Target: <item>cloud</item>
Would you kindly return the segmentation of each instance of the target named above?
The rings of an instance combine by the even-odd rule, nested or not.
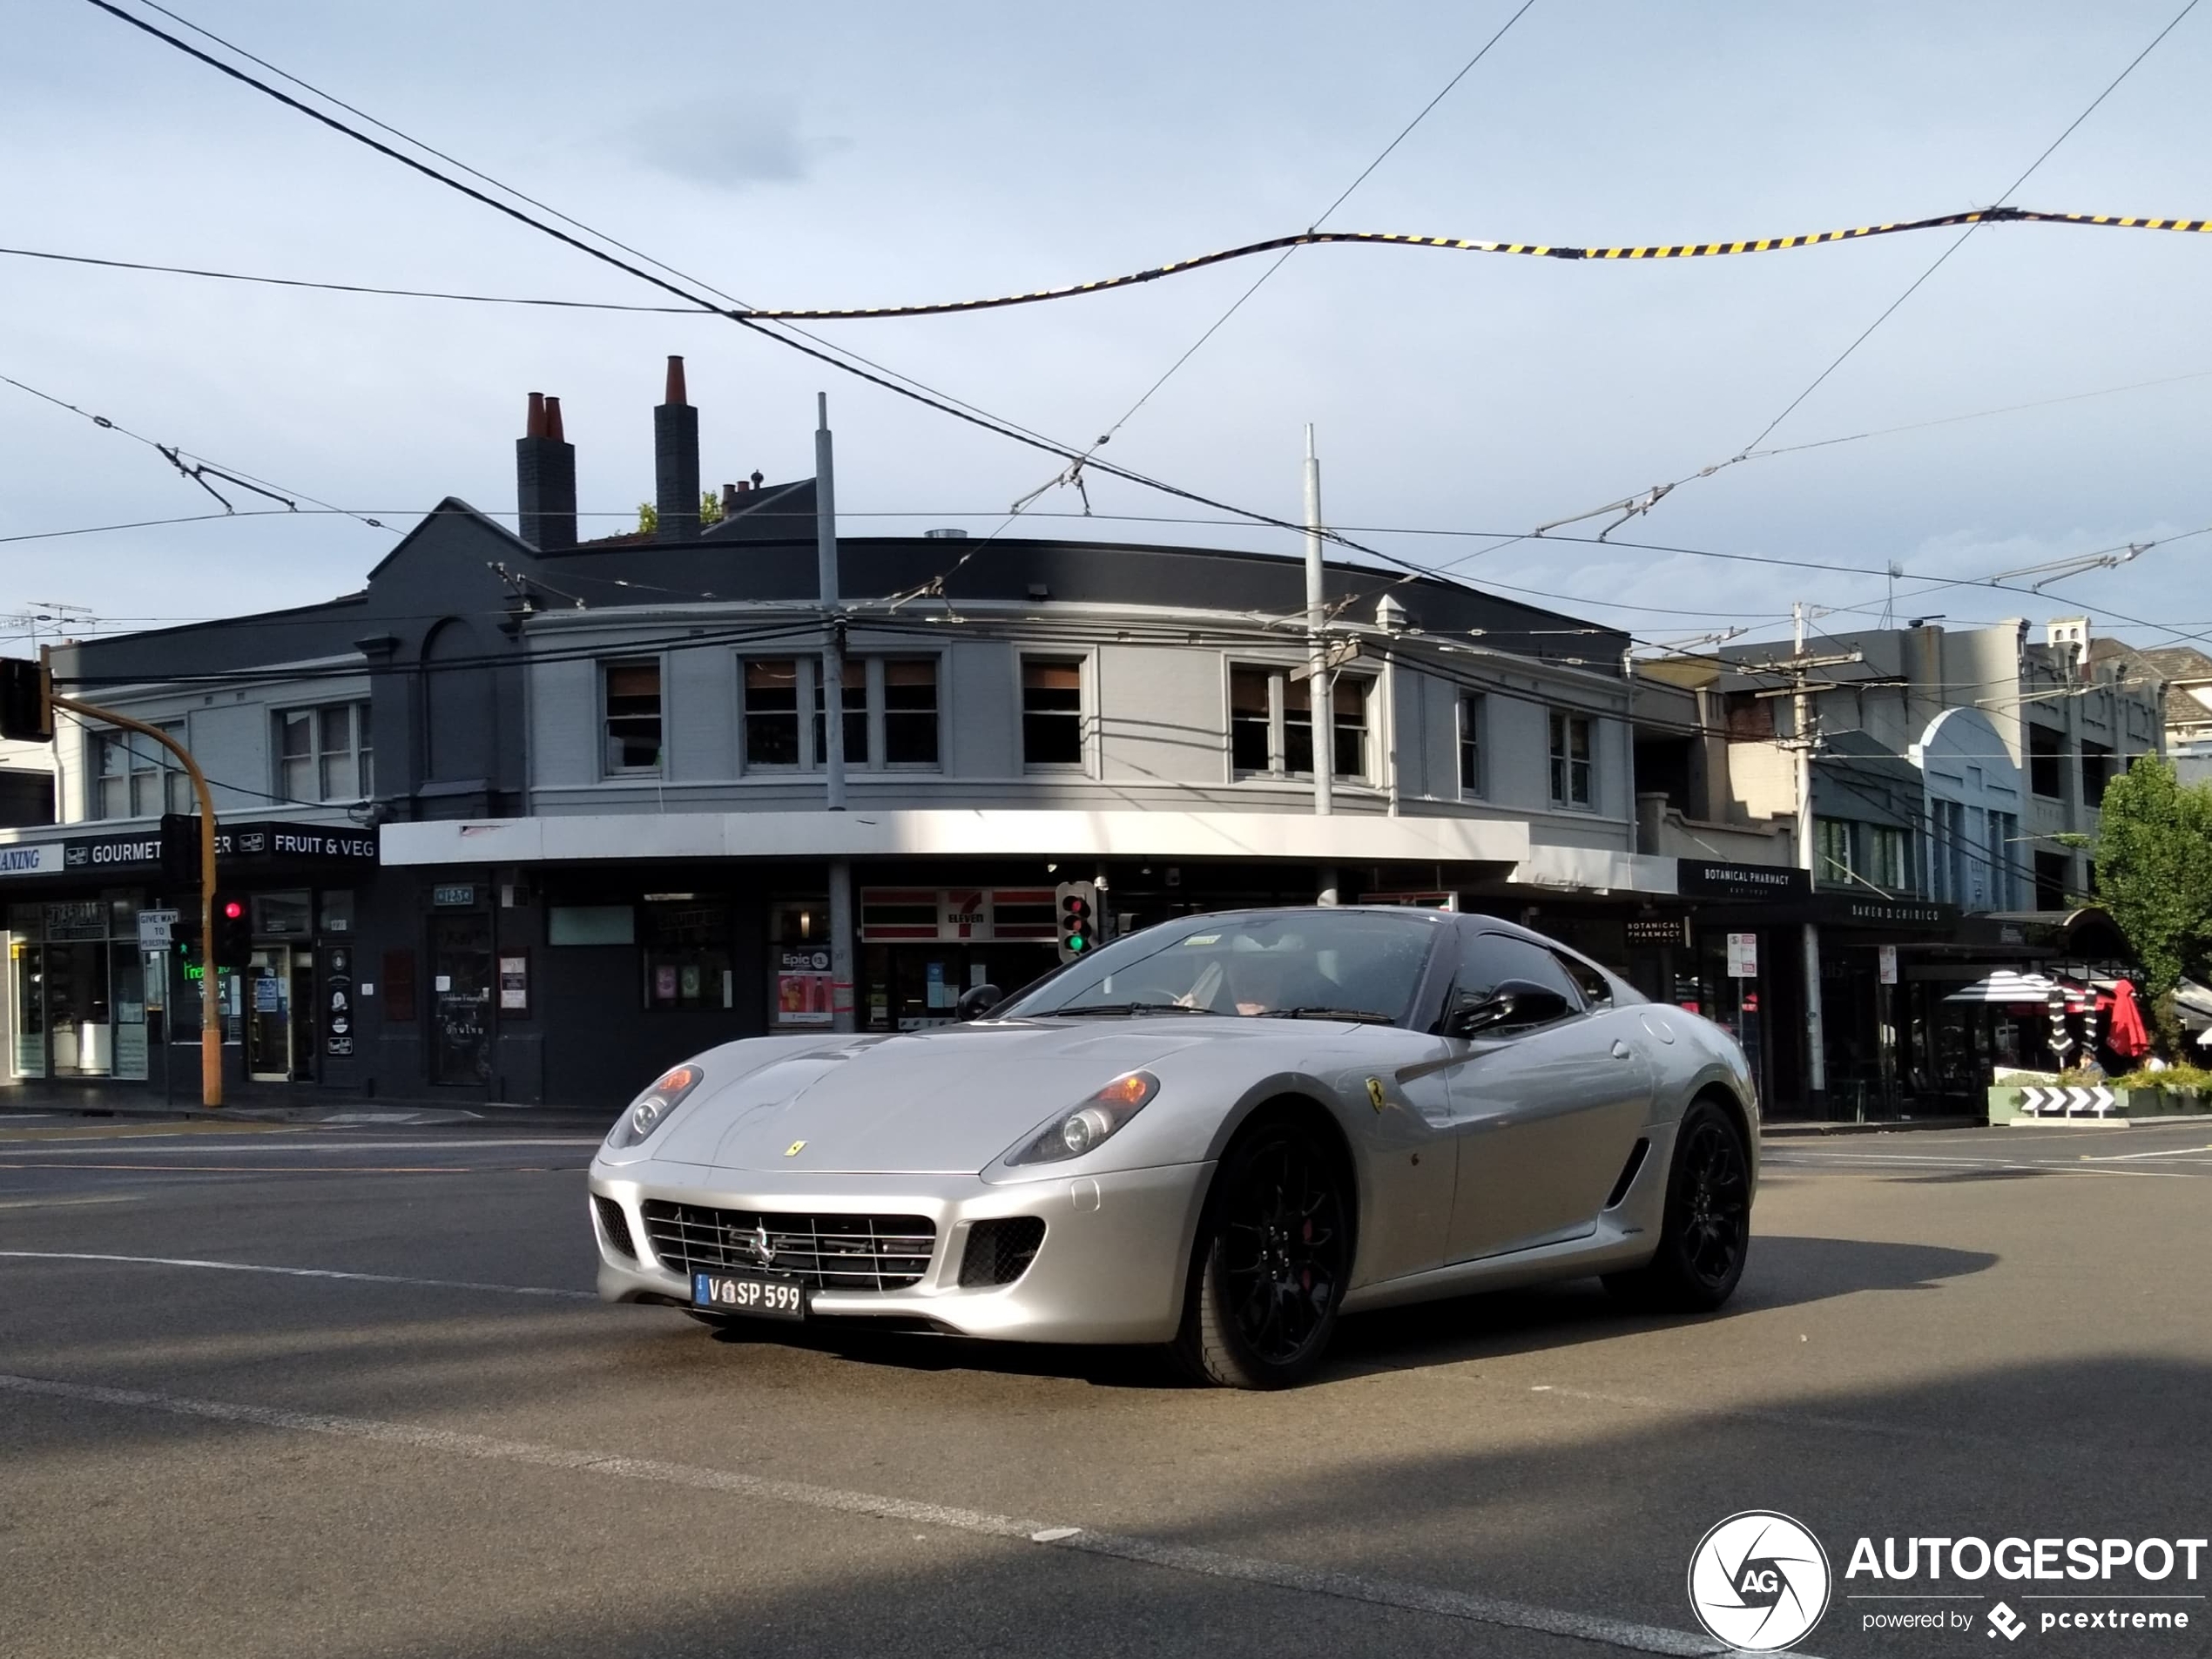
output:
[[[618,146],[632,158],[673,177],[720,189],[742,189],[752,185],[798,183],[808,177],[819,159],[846,146],[846,140],[805,135],[797,111],[787,105],[733,98],[700,101],[655,111],[618,131]]]

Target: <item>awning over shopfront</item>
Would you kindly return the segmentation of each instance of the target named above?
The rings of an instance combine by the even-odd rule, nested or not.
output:
[[[2067,990],[2058,981],[2042,974],[2001,968],[1942,998],[1946,1003],[2013,1006],[2047,1006],[2053,996],[2067,996]]]

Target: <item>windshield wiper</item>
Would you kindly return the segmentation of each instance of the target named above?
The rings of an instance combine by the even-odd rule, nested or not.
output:
[[[1370,1023],[1395,1024],[1394,1017],[1377,1011],[1320,1006],[1299,1006],[1287,1008],[1265,1010],[1252,1017],[1323,1019]]]
[[[1199,1014],[1211,1012],[1204,1008],[1176,1002],[1148,1001],[1130,1001],[1118,1003],[1065,1007],[1040,1013],[1036,1017],[1121,1016],[1157,1013]]]

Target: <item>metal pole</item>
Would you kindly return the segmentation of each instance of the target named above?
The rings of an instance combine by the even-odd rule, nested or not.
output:
[[[1304,487],[1306,523],[1305,570],[1309,637],[1309,689],[1315,814],[1325,817],[1332,813],[1333,724],[1325,634],[1327,611],[1321,528],[1319,469],[1312,423],[1306,424]]]
[[[1808,874],[1810,889],[1816,872],[1811,777],[1812,738],[1806,671],[1801,661],[1794,670],[1792,705],[1797,862]],[[1808,1051],[1807,1082],[1810,1104],[1819,1105],[1826,1093],[1824,1035],[1817,925],[1809,921],[1803,926],[1802,941]],[[1800,602],[1793,604],[1794,655],[1802,660],[1805,651],[1805,606]]]
[[[826,631],[821,660],[820,700],[823,711],[826,808],[833,811],[845,810],[844,675],[842,624],[837,614],[840,597],[832,434],[827,424],[826,394],[818,394],[818,428],[815,435],[818,572],[820,598]]]
[[[222,1106],[221,1023],[218,994],[218,974],[212,959],[214,942],[213,913],[216,887],[216,822],[209,783],[188,751],[168,734],[153,726],[114,711],[60,696],[51,698],[55,707],[152,738],[176,756],[192,782],[199,811],[200,835],[200,911],[202,948],[201,1069],[203,1107],[216,1108]]]
[[[856,1030],[856,1001],[853,946],[853,914],[850,860],[844,859],[831,860],[828,873],[829,924],[832,965],[832,1028],[840,1034]]]

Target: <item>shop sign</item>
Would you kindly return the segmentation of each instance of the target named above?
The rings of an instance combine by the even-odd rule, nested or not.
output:
[[[61,868],[62,850],[59,843],[0,846],[0,876],[36,874],[57,872]]]
[[[1642,917],[1629,919],[1626,924],[1626,942],[1631,946],[1665,947],[1687,947],[1689,943],[1689,919],[1685,917]]]
[[[502,1012],[524,1013],[529,1009],[528,958],[526,954],[501,954],[498,963],[499,1008]]]
[[[324,950],[326,1012],[323,1022],[325,1055],[333,1057],[350,1057],[354,1052],[354,981],[351,973],[352,949],[342,945]],[[364,994],[370,988],[362,986]]]
[[[776,1020],[780,1024],[829,1024],[833,1017],[832,956],[828,949],[802,947],[781,948],[776,955]]]
[[[1750,979],[1758,977],[1757,933],[1729,933],[1726,937],[1727,975],[1736,979]]]
[[[1057,937],[1054,889],[1041,888],[894,889],[865,887],[860,894],[860,937],[863,942],[1053,941]]]
[[[1680,895],[1762,900],[1804,897],[1811,892],[1810,873],[1803,869],[1780,866],[1742,864],[1683,859],[1677,860],[1677,891]]]
[[[471,908],[475,903],[475,887],[472,884],[450,884],[434,886],[431,895],[433,907]]]
[[[1867,926],[1941,927],[1952,925],[1957,921],[1957,910],[1948,904],[1895,901],[1853,898],[1839,901],[1835,921]]]
[[[215,839],[218,859],[247,858],[375,864],[379,858],[379,839],[374,830],[277,824],[219,825]],[[78,836],[47,842],[0,846],[0,876],[101,872],[112,869],[151,870],[162,865],[163,840],[159,833]],[[170,820],[196,825],[194,817]]]

